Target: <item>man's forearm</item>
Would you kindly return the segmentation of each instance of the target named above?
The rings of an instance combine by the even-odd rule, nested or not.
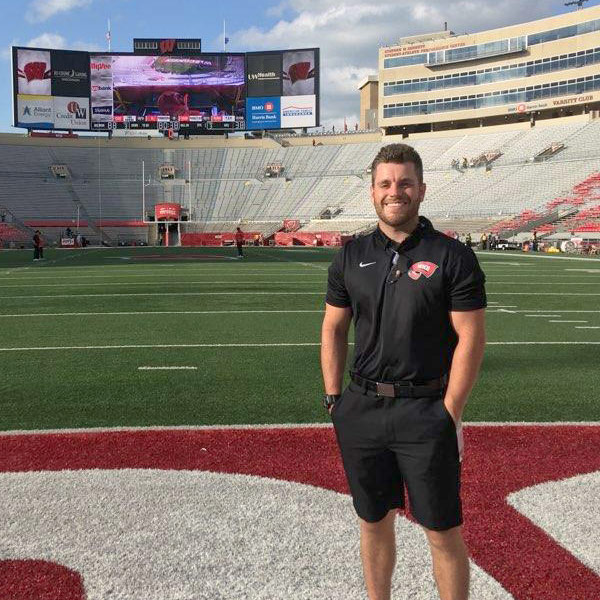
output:
[[[483,357],[485,346],[485,336],[479,336],[460,339],[455,349],[451,366],[449,380],[444,400],[448,409],[457,420],[461,417],[469,395],[476,381]]]
[[[325,394],[341,394],[348,347],[348,332],[340,329],[331,328],[324,328],[322,332],[321,349],[321,365],[324,383]]]

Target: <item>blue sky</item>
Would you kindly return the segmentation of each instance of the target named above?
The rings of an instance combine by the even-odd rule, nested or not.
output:
[[[0,101],[0,131],[20,131],[12,129],[10,45],[98,50],[106,50],[107,18],[111,21],[113,51],[131,51],[133,37],[202,37],[204,51],[222,50],[223,19],[230,39],[227,49],[231,51],[248,51],[260,49],[279,49],[316,46],[321,48],[321,114],[323,123],[328,129],[333,124],[340,129],[346,116],[350,127],[358,120],[359,108],[358,84],[366,75],[376,73],[378,46],[395,43],[399,37],[441,30],[445,20],[455,33],[474,32],[542,18],[573,10],[561,0],[412,0],[267,0],[262,3],[234,0],[214,3],[186,0],[0,0],[2,6],[0,65],[4,75]],[[591,0],[586,6],[598,6],[600,0]]]

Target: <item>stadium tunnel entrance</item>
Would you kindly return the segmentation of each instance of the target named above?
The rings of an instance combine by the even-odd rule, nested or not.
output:
[[[157,245],[168,247],[181,245],[180,226],[181,206],[176,203],[155,204],[156,232],[150,232],[150,243],[154,242]]]

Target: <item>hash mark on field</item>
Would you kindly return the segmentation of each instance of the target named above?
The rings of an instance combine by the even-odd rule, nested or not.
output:
[[[525,317],[538,317],[543,318],[541,317],[552,318],[556,318],[562,316],[559,314],[526,314]]]
[[[577,326],[574,328],[579,329],[600,329],[600,326]]]
[[[197,370],[199,367],[191,366],[140,366],[137,370]]]
[[[555,323],[586,323],[589,321],[581,320],[551,320],[548,322]]]

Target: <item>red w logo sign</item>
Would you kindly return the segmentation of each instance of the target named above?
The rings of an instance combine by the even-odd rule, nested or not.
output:
[[[160,41],[159,46],[160,50],[162,54],[168,53],[172,53],[175,47],[175,40],[173,39],[166,39],[168,40],[164,40]]]
[[[410,270],[408,272],[408,276],[414,280],[419,279],[423,274],[426,278],[430,278],[439,267],[435,264],[430,262],[424,261],[419,261],[411,266]]]

